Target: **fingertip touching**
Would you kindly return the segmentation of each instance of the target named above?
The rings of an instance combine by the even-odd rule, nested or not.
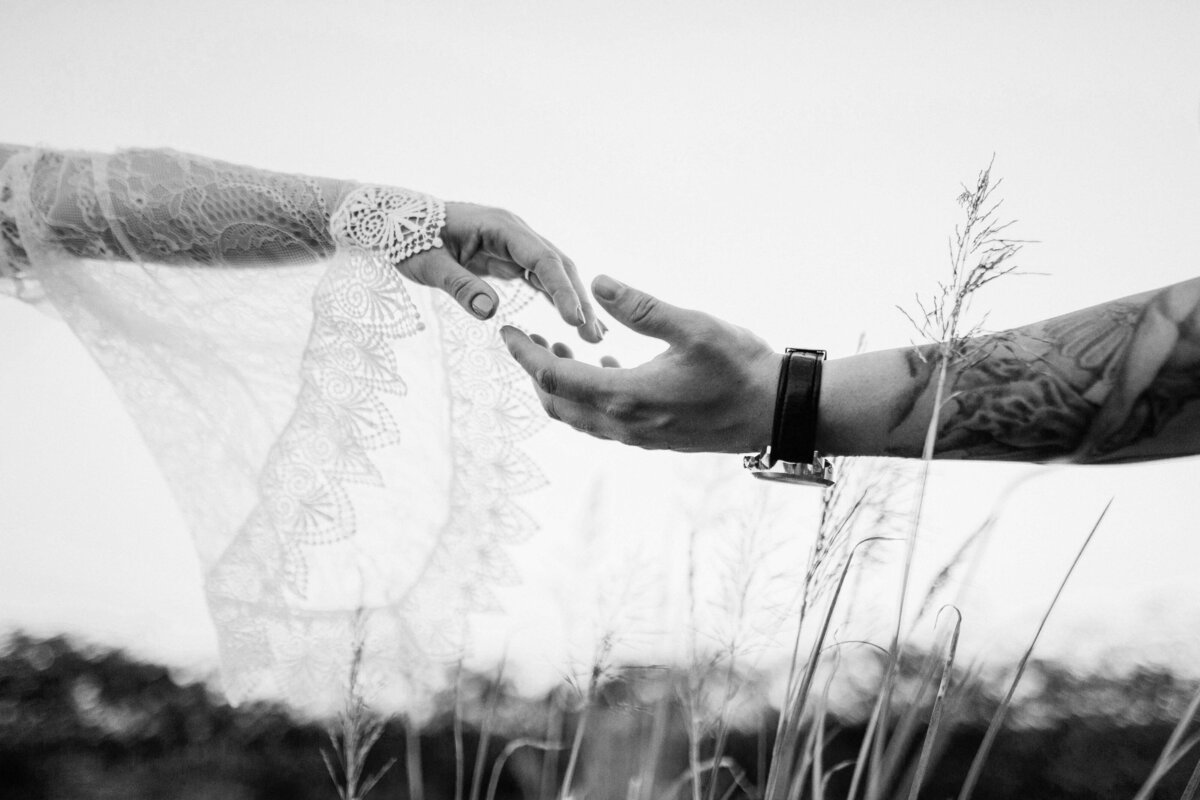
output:
[[[601,274],[594,279],[592,283],[592,289],[594,296],[603,301],[612,302],[616,300],[620,291],[625,288],[624,284],[605,274]]]

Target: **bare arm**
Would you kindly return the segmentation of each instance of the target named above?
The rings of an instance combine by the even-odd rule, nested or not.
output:
[[[1200,453],[1200,280],[1196,279],[1001,333],[969,340],[960,358],[949,366],[946,398],[939,418],[935,455],[942,458],[1036,461],[1066,460],[1084,462],[1131,461]],[[601,369],[574,362],[563,349],[547,350],[511,328],[505,334],[510,350],[532,376],[548,413],[587,433],[649,448],[722,452],[752,452],[769,443],[780,356],[750,332],[701,312],[673,307],[645,293],[602,277],[593,286],[599,301],[619,322],[671,345],[661,356],[631,369]],[[819,405],[817,448],[826,454],[919,457],[933,412],[938,349],[932,346],[874,352],[827,362]]]

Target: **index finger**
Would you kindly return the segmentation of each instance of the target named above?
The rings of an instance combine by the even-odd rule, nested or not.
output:
[[[560,357],[534,342],[522,332],[510,326],[503,326],[501,334],[510,353],[526,373],[530,375],[543,392],[568,400],[595,407],[612,393],[615,370],[591,366],[569,358]]]
[[[503,243],[509,259],[536,277],[564,320],[575,327],[585,323],[581,300],[569,276],[563,260],[556,251],[533,232],[518,224],[508,228],[505,232]]]

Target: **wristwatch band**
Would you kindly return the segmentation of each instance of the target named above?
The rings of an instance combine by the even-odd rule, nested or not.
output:
[[[772,461],[807,462],[812,459],[815,448],[819,396],[823,361],[826,355],[825,351],[794,348],[787,348],[781,367],[771,445]]]
[[[825,351],[796,348],[788,348],[781,363],[770,445],[761,454],[744,457],[744,466],[760,478],[827,486],[833,483],[833,464],[816,453],[816,437],[823,361],[826,355]]]

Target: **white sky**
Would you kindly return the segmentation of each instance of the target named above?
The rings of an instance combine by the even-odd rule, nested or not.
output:
[[[565,249],[590,276],[602,271],[754,329],[775,345],[824,346],[833,355],[907,344],[907,324],[895,309],[944,274],[946,238],[957,218],[954,196],[993,156],[1017,235],[1034,240],[1022,263],[1045,276],[1004,281],[980,299],[999,329],[1193,277],[1200,271],[1200,5],[1192,3],[997,3],[605,2],[203,2],[3,0],[0,4],[0,140],[87,149],[161,145],[272,169],[391,183],[510,208]],[[212,659],[213,640],[190,542],[148,457],[103,379],[64,329],[13,301],[0,299],[0,624],[47,632],[70,630],[184,664]],[[1200,593],[1197,588],[1200,461],[1192,460],[1127,468],[1041,470],[1018,491],[991,548],[973,606],[978,651],[1002,658],[1020,648],[1075,548],[1108,496],[1117,495],[1113,513],[1079,571],[1039,652],[1051,656],[1197,663],[1200,647]],[[542,503],[577,510],[595,474],[608,471],[631,529],[645,533],[663,512],[655,481],[677,474],[678,459],[591,445],[562,434],[540,444],[555,484]],[[939,466],[932,491],[931,552],[969,527],[1022,468],[975,464]],[[530,566],[530,593],[510,598],[513,618],[531,619],[541,607],[537,570]],[[632,363],[657,346],[616,334],[604,348]]]

